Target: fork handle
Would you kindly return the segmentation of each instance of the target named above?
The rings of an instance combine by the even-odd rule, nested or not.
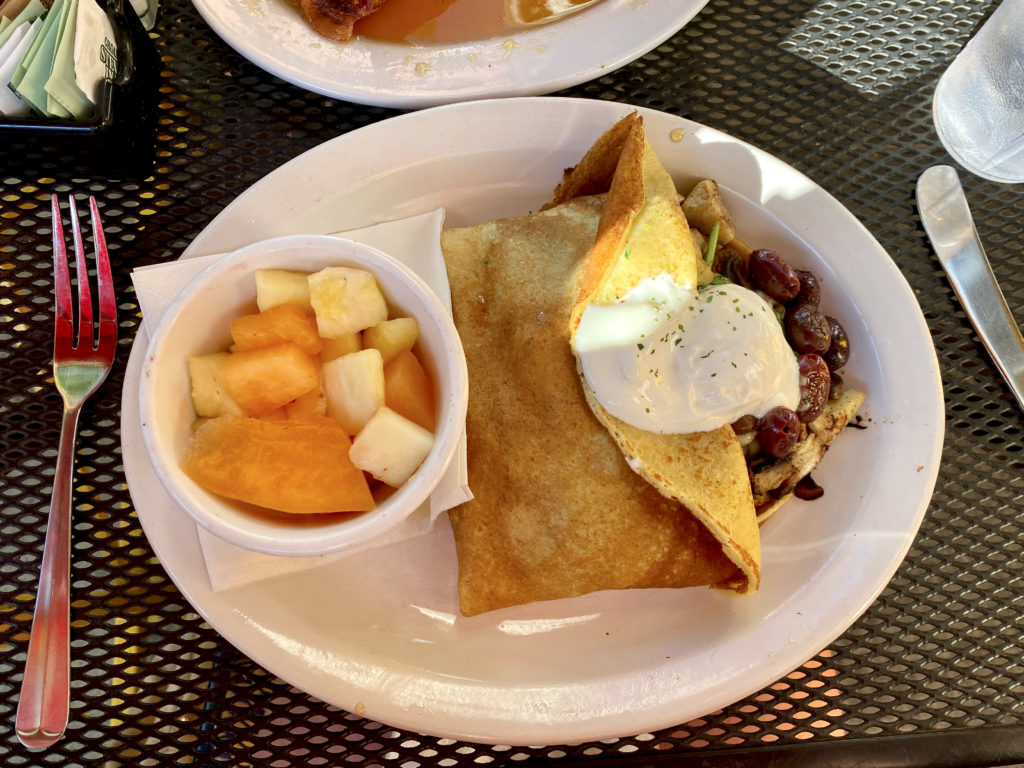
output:
[[[20,741],[29,748],[40,749],[50,746],[62,736],[68,722],[70,662],[69,605],[72,481],[75,442],[80,406],[64,407],[61,432],[36,603],[16,719],[16,731]]]

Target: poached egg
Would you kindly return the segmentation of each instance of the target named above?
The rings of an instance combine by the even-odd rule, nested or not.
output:
[[[777,405],[795,409],[799,402],[799,373],[796,358],[770,305],[759,294],[733,283],[707,285],[696,289],[679,286],[667,272],[644,279],[615,303],[589,305],[583,312],[575,336],[576,351],[584,377],[599,403],[614,417],[638,428],[662,434],[710,431],[748,414],[760,417]]]

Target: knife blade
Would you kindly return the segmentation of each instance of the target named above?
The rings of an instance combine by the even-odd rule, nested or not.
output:
[[[917,186],[917,202],[923,225],[948,279],[979,336],[1020,405],[1024,410],[1024,340],[999,287],[977,231],[958,176],[954,168],[943,164],[928,168],[920,177]]]

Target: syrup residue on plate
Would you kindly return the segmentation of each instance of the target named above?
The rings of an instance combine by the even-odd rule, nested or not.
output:
[[[355,34],[382,41],[416,43],[457,43],[489,38],[533,26],[550,22],[595,3],[600,0],[388,0],[380,9],[356,22]]]

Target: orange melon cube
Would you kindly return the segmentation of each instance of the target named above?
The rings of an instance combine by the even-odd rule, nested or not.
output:
[[[421,362],[411,350],[403,350],[384,366],[385,390],[385,404],[394,411],[427,430],[433,431],[435,427],[436,409],[433,385]]]
[[[305,354],[314,355],[319,353],[323,343],[318,333],[315,317],[311,311],[303,309],[293,304],[278,304],[258,313],[242,316],[231,321],[230,330],[237,351],[249,351],[288,342],[295,343]]]
[[[288,420],[270,420],[228,415],[207,420],[190,436],[182,461],[183,471],[203,488],[219,495],[282,512],[305,514],[370,511],[376,506],[365,476],[349,459],[351,441],[340,424],[328,417]]]
[[[327,416],[327,403],[326,394],[321,380],[315,388],[285,405],[284,409],[288,419],[298,419],[316,416]]]
[[[268,414],[318,386],[319,382],[319,368],[314,358],[304,353],[294,343],[283,343],[275,346],[233,353],[223,363],[220,374],[222,386],[246,415],[259,416]]]

